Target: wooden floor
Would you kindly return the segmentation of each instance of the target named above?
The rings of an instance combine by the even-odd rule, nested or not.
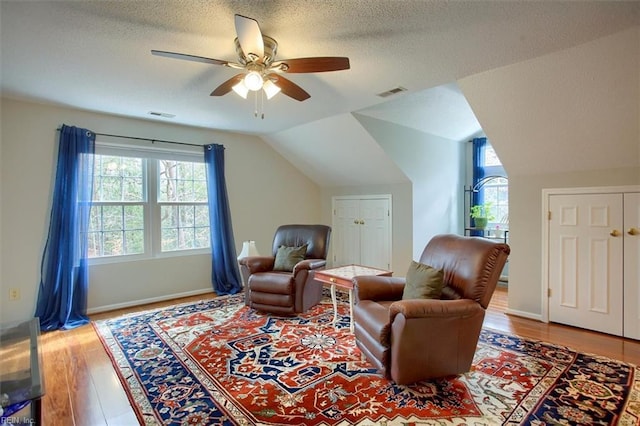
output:
[[[74,330],[50,332],[42,335],[43,357],[46,391],[42,402],[43,422],[45,426],[55,425],[68,426],[134,425],[138,423],[124,391],[107,355],[92,326],[88,325]],[[507,307],[507,290],[500,286],[495,293],[486,317],[485,326],[500,331],[571,347],[579,351],[593,353],[640,365],[640,342],[560,325],[548,324],[504,314]],[[208,296],[197,296],[129,309],[94,315],[91,320],[105,319],[132,312],[165,306],[170,304],[202,299]]]

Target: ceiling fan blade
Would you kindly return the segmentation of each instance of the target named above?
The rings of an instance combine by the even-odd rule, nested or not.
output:
[[[155,50],[151,50],[152,55],[160,56],[169,58],[185,60],[204,63],[208,64],[221,65],[227,66],[230,62],[221,60],[191,55],[171,52]]]
[[[235,26],[238,39],[243,52],[248,59],[251,54],[256,56],[256,59],[264,57],[264,44],[261,31],[257,21],[251,18],[236,14],[235,17]]]
[[[294,99],[299,101],[303,101],[311,97],[306,91],[296,84],[280,75],[273,73],[267,75],[267,78],[271,79],[281,90],[282,93]]]
[[[246,74],[242,73],[236,75],[223,83],[216,88],[209,96],[221,96],[225,95],[231,91],[233,87],[243,79]]]
[[[274,66],[279,66],[281,70],[290,73],[312,73],[345,70],[350,68],[349,58],[345,57],[313,57],[309,58],[300,58],[278,61]]]

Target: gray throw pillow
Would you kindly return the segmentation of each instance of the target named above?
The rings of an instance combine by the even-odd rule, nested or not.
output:
[[[444,285],[444,275],[443,271],[434,268],[428,265],[412,261],[406,276],[406,282],[403,293],[402,300],[415,299],[439,299]]]
[[[275,271],[283,271],[292,272],[295,265],[299,262],[305,259],[307,250],[307,246],[306,244],[300,247],[292,247],[280,246],[276,254],[274,268]]]

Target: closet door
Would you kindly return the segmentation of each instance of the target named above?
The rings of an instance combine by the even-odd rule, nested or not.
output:
[[[360,214],[361,218],[360,223],[361,227],[360,232],[360,264],[381,269],[390,269],[390,207],[388,199],[364,199],[360,201]]]
[[[331,243],[334,257],[333,262],[333,266],[339,266],[353,264],[360,264],[360,199],[334,199],[334,214],[332,230]]]
[[[551,216],[549,226],[549,317],[551,321],[622,336],[623,286],[623,203],[622,194],[577,194],[573,195],[550,195],[549,204]]]
[[[624,336],[629,338],[640,339],[640,193],[626,193],[624,196]]]
[[[334,212],[333,217],[332,247],[333,253],[333,266],[339,266],[351,264],[361,265],[383,269],[391,269],[391,196],[368,196],[338,197],[333,199]]]

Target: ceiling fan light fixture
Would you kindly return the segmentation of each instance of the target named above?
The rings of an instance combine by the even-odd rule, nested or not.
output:
[[[316,57],[292,58],[281,61],[276,61],[276,55],[278,44],[276,40],[263,34],[257,21],[251,18],[236,14],[235,19],[236,38],[234,42],[238,59],[234,62],[187,54],[155,50],[150,51],[153,55],[229,67],[241,71],[216,87],[209,95],[217,97],[222,96],[234,91],[245,100],[248,96],[249,91],[257,91],[263,90],[262,96],[255,96],[256,102],[259,98],[261,103],[265,96],[270,99],[279,92],[288,97],[300,102],[310,98],[309,93],[292,81],[282,76],[281,73],[301,74],[337,71],[350,69],[349,57]]]
[[[247,99],[248,92],[249,90],[245,85],[243,81],[241,81],[232,87],[233,91],[240,96],[245,99]]]
[[[263,85],[263,89],[269,101],[272,98],[281,91],[281,88],[279,87],[270,80],[266,78]]]
[[[259,72],[255,71],[251,71],[243,78],[244,85],[247,89],[252,91],[256,91],[260,90],[263,86],[263,77]]]

